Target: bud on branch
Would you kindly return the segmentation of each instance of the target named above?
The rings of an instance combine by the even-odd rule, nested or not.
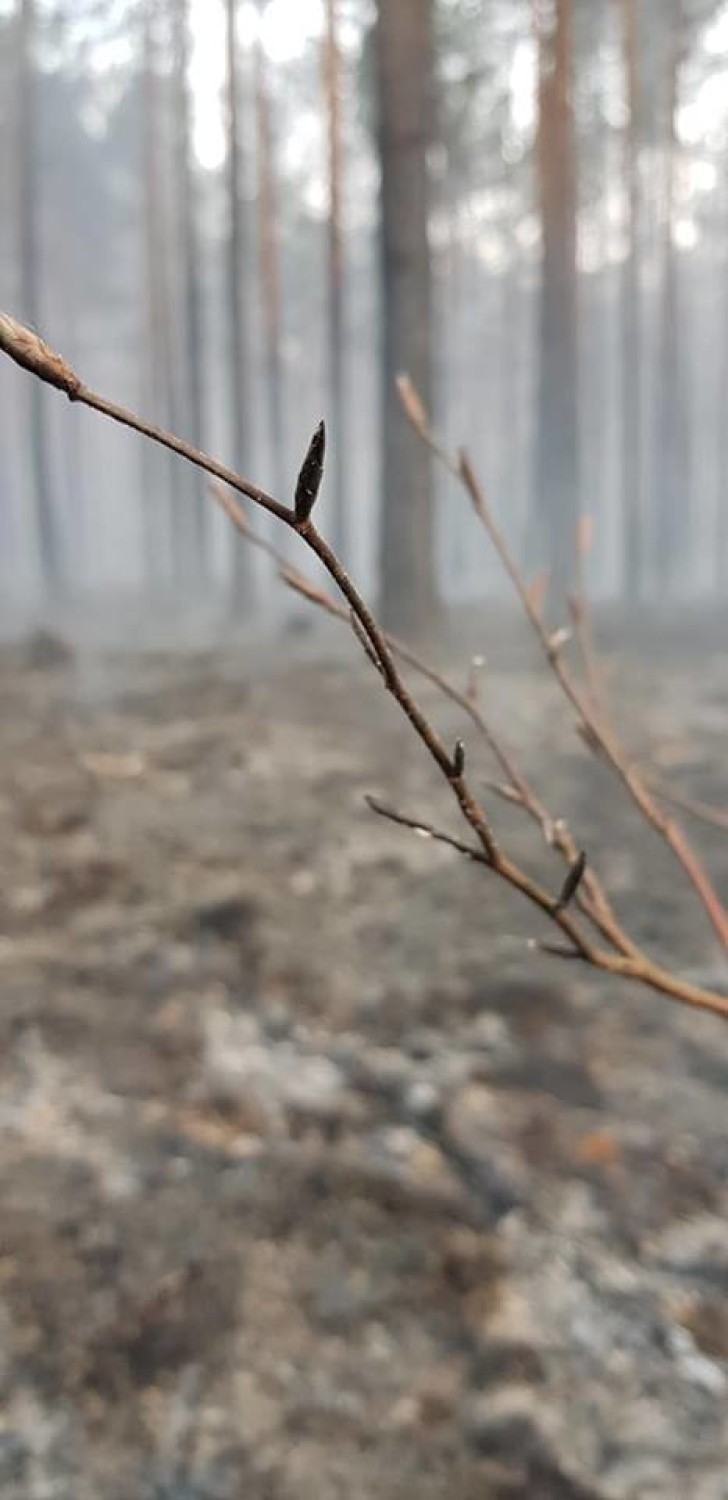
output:
[[[569,870],[558,898],[554,905],[554,912],[563,912],[574,898],[582,881],[586,868],[586,853],[581,851]]]
[[[294,504],[296,523],[301,524],[309,519],[318,495],[322,480],[325,449],[325,425],[322,419],[316,428],[300,470],[296,486]]]

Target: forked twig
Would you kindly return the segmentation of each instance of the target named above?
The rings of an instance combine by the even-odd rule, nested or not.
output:
[[[323,458],[323,438],[308,455],[309,468],[300,476],[296,507],[286,506],[182,439],[147,422],[134,413],[102,397],[83,384],[70,366],[33,333],[6,315],[0,313],[0,349],[35,376],[65,392],[70,399],[90,407],[184,457],[269,512],[298,533],[337,585],[370,648],[386,687],[397,702],[448,785],[462,815],[477,839],[477,850],[465,844],[458,850],[509,884],[559,928],[564,942],[555,949],[562,957],[577,958],[604,972],[634,980],[681,1002],[728,1018],[728,999],[662,970],[632,945],[629,952],[605,950],[595,945],[568,907],[586,873],[581,858],[556,900],[499,847],[487,816],[474,795],[464,773],[464,754],[458,744],[452,755],[399,674],[393,650],[349,576],[310,518],[320,481],[316,463]],[[415,819],[409,825],[458,847],[459,842]],[[466,459],[458,466],[468,489],[473,481]],[[390,818],[394,812],[377,803],[376,810]],[[554,654],[543,631],[549,658]],[[580,708],[578,695],[574,687],[574,706]],[[396,822],[406,822],[404,815],[394,814]],[[245,518],[241,530],[251,530]],[[240,522],[229,508],[236,525]]]
[[[389,633],[382,633],[393,654],[429,682],[468,716],[507,779],[503,784],[485,780],[485,785],[503,799],[518,807],[538,825],[547,846],[559,853],[570,869],[578,858],[579,850],[564,819],[552,819],[511,753],[490,726],[478,704],[471,681],[464,692],[440,671],[397,637]],[[380,670],[379,663],[351,613],[339,602],[289,564],[282,552],[252,528],[238,503],[221,484],[212,481],[211,491],[228,516],[254,546],[270,557],[277,564],[279,577],[292,590],[329,615],[352,625],[367,655]],[[577,901],[580,908],[596,929],[617,951],[629,955],[638,951],[620,924],[596,872],[588,867]]]
[[[697,893],[723,947],[728,947],[728,915],[707,873],[688,840],[674,820],[659,806],[642,777],[629,760],[614,731],[576,680],[565,660],[561,641],[549,633],[543,615],[528,586],[465,452],[453,458],[433,435],[419,398],[412,404],[410,383],[400,380],[399,387],[405,410],[418,433],[464,488],[499,557],[548,664],[566,698],[576,712],[578,725],[586,742],[611,768],[627,791],[645,819],[669,846]]]

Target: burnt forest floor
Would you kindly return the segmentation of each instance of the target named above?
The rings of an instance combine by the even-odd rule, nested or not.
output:
[[[0,655],[0,995],[0,1495],[10,1500],[599,1500],[722,1500],[728,1498],[728,1031],[721,1023],[528,951],[540,922],[476,866],[376,818],[363,803],[367,791],[456,829],[448,794],[357,651],[328,648],[317,662],[311,645],[266,659],[244,648],[176,656],[56,652],[51,641],[5,647]],[[494,650],[484,700],[553,812],[568,816],[634,934],[678,970],[721,978],[708,925],[667,854],[580,745],[565,709],[526,653],[507,661]],[[725,654],[705,645],[654,661],[638,645],[614,675],[621,722],[636,754],[654,753],[678,787],[728,807],[728,675]],[[494,804],[498,832],[556,891],[564,873],[517,810]],[[728,892],[728,834],[694,829],[719,888]],[[462,730],[457,715],[426,686],[421,696],[447,737]],[[466,734],[473,784],[492,767]]]

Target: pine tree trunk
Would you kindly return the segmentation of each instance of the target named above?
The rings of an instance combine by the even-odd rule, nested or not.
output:
[[[678,150],[677,129],[677,92],[681,46],[682,0],[670,0],[670,55],[668,64],[666,168],[666,186],[663,226],[662,279],[657,346],[658,368],[658,403],[654,476],[654,543],[658,594],[672,590],[685,576],[690,538],[688,481],[689,475],[687,400],[681,320],[679,271],[673,238]]]
[[[643,428],[643,344],[641,330],[642,309],[640,268],[643,221],[643,203],[640,173],[640,96],[636,0],[620,0],[624,65],[628,106],[628,119],[624,143],[624,177],[628,210],[627,252],[622,271],[621,302],[622,489],[623,493],[622,566],[623,590],[628,603],[636,604],[644,588],[644,560],[645,526],[642,475]]]
[[[203,356],[199,242],[194,177],[189,76],[190,46],[189,0],[174,0],[174,95],[178,250],[181,260],[181,319],[183,331],[182,355],[185,399],[185,434],[196,447],[203,447]],[[207,546],[206,521],[208,509],[203,478],[199,470],[192,470],[188,476],[189,492],[183,495],[176,523],[178,545],[177,566],[180,582],[198,584],[204,579]]]
[[[166,427],[179,431],[179,418],[174,395],[173,359],[168,271],[169,246],[166,225],[161,140],[161,117],[156,28],[157,0],[146,0],[142,18],[143,34],[141,148],[141,175],[143,190],[143,276],[146,295],[142,347],[144,402],[152,417]],[[173,461],[161,451],[146,443],[142,450],[144,482],[145,548],[145,570],[149,583],[171,576],[174,550],[174,520],[172,507]]]
[[[398,374],[407,373],[428,409],[433,397],[432,280],[428,235],[430,200],[427,155],[434,133],[432,0],[378,0],[375,36],[378,113],[378,141],[381,170],[382,404],[383,465],[380,540],[381,613],[387,626],[411,635],[431,628],[437,614],[437,586],[433,552],[434,488],[431,455],[407,423],[398,399],[395,382]]]
[[[228,211],[227,268],[226,290],[229,337],[229,377],[233,463],[239,472],[248,473],[251,467],[250,440],[250,394],[247,355],[248,326],[245,284],[247,240],[243,213],[239,97],[238,54],[236,36],[237,0],[226,0],[226,56],[227,146],[226,180]],[[238,613],[247,613],[253,609],[255,577],[251,549],[242,538],[233,533],[233,592]]]
[[[329,205],[328,210],[328,389],[329,484],[332,497],[332,541],[339,556],[346,561],[349,556],[348,512],[346,486],[347,438],[346,361],[345,356],[345,312],[343,278],[341,72],[341,59],[338,34],[338,0],[325,0],[324,83],[327,112]]]
[[[728,408],[728,259],[724,259],[722,275],[723,285],[723,317],[721,363],[718,396],[718,408],[719,419],[718,442],[717,485],[714,540],[715,544],[715,580],[721,596],[725,597],[725,590],[728,583],[728,424],[724,418]],[[723,243],[726,248],[723,255],[728,254],[728,163],[724,165],[723,200]]]
[[[17,66],[18,90],[18,199],[20,316],[34,329],[41,331],[38,174],[39,162],[38,133],[38,97],[34,51],[37,18],[35,0],[21,0],[17,24],[18,51]],[[27,388],[31,478],[41,582],[46,595],[57,596],[63,591],[63,581],[59,529],[54,507],[46,412],[46,394],[40,381],[32,380]]]
[[[259,266],[264,328],[264,376],[271,465],[271,484],[276,494],[283,496],[286,490],[285,446],[283,394],[281,276],[276,171],[275,166],[272,119],[265,58],[262,44],[258,40],[255,50],[255,104],[258,164]]]
[[[555,0],[552,6],[536,0],[536,17],[539,52],[539,111],[537,161],[543,245],[540,294],[535,496],[536,506],[535,533],[550,570],[551,595],[559,612],[565,595],[575,579],[577,526],[579,506],[576,249],[576,153],[571,93],[573,57],[571,0]]]

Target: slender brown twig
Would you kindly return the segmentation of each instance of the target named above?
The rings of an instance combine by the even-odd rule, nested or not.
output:
[[[423,657],[391,633],[383,635],[394,655],[427,680],[469,717],[491,752],[507,779],[505,783],[483,782],[497,795],[522,809],[539,827],[547,846],[557,851],[571,868],[578,857],[579,849],[564,820],[551,817],[503,741],[491,728],[478,705],[471,682],[464,692]],[[228,516],[252,544],[276,561],[280,578],[289,588],[329,615],[353,626],[359,640],[375,665],[380,666],[370,647],[364,644],[355,616],[329,594],[288,564],[282,552],[254,531],[238,503],[221,484],[212,481],[211,491]],[[623,954],[635,954],[637,949],[621,926],[596,872],[590,868],[584,874],[583,889],[578,898],[578,906],[603,937]]]
[[[577,587],[567,600],[575,638],[579,647],[584,676],[593,704],[603,717],[607,717],[605,690],[605,669],[597,650],[588,594],[586,587],[584,561],[591,544],[591,518],[581,517],[577,540]],[[712,806],[673,787],[663,778],[649,759],[632,761],[632,768],[648,785],[660,801],[679,809],[698,821],[728,832],[728,811]]]
[[[587,874],[584,858],[578,854],[569,878],[556,899],[499,847],[488,819],[465,778],[465,756],[459,740],[452,754],[399,674],[393,649],[339,559],[314,525],[311,516],[320,477],[308,470],[300,481],[296,508],[284,505],[198,449],[87,388],[67,363],[32,332],[5,315],[0,314],[0,348],[31,374],[65,392],[71,400],[90,407],[184,457],[275,516],[300,536],[338,587],[358,625],[360,638],[367,641],[381,677],[448,785],[462,815],[477,839],[478,849],[463,844],[459,851],[511,886],[559,928],[565,943],[557,945],[560,956],[578,959],[606,973],[636,981],[683,1003],[728,1018],[728,999],[663,970],[631,944],[629,951],[608,951],[596,946],[570,911],[570,901],[579,895],[577,887]],[[460,843],[419,820],[408,820],[396,813],[395,819],[457,847]],[[465,458],[458,467],[468,489],[474,481]],[[575,688],[567,693],[589,726]],[[556,650],[543,631],[549,660],[558,662]],[[379,814],[391,817],[395,811],[375,803]],[[313,456],[323,458],[323,431]],[[241,530],[251,531],[245,517]],[[539,639],[543,628],[537,615]],[[554,943],[542,945],[555,951]]]
[[[564,658],[563,638],[549,634],[543,615],[528,586],[465,452],[454,459],[435,438],[419,398],[412,399],[411,382],[399,381],[400,395],[409,418],[422,438],[464,488],[508,576],[546,660],[562,691],[576,713],[583,738],[610,767],[627,791],[645,819],[669,846],[697,893],[723,947],[728,947],[728,915],[701,861],[677,823],[658,805],[645,782],[627,756],[616,735],[575,679]]]
[[[643,773],[652,786],[654,793],[663,801],[680,809],[696,820],[728,832],[728,811],[711,805],[689,795],[667,784],[652,767],[648,766]]]

